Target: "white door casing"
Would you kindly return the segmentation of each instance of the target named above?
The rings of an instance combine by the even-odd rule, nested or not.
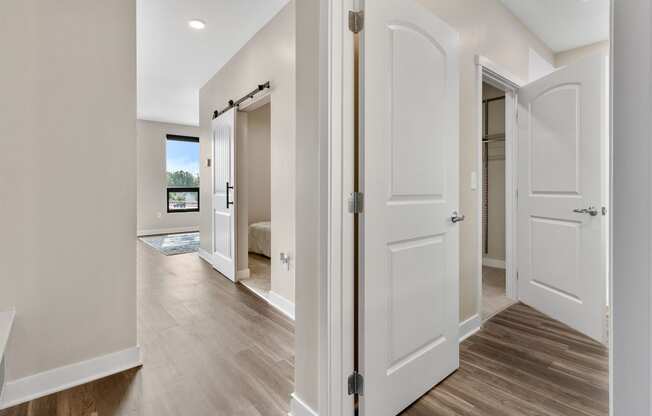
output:
[[[365,197],[363,224],[361,305],[360,370],[364,377],[364,393],[360,402],[362,414],[369,416],[395,415],[459,367],[458,331],[459,275],[459,225],[452,222],[451,217],[458,208],[458,94],[457,33],[414,0],[375,0],[366,2],[363,48],[363,137],[362,151],[364,155],[362,180]]]
[[[212,121],[213,155],[213,217],[213,266],[221,273],[232,281],[236,281],[236,263],[235,259],[236,253],[236,211],[234,205],[236,180],[235,167],[235,143],[236,121],[237,113],[236,109],[230,109],[216,118]]]
[[[519,163],[518,235],[519,247],[519,297],[521,301],[597,340],[604,341],[606,318],[606,290],[605,283],[606,253],[604,246],[605,223],[601,209],[605,200],[603,181],[605,142],[608,136],[607,122],[606,62],[603,55],[595,55],[559,70],[519,89]],[[596,216],[573,211],[593,207],[598,212]]]

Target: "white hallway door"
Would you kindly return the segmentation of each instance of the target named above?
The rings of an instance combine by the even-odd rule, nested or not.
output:
[[[596,55],[559,70],[520,89],[519,94],[519,151],[518,247],[519,297],[523,302],[597,340],[604,341],[606,317],[606,279],[605,220],[602,209],[605,199],[604,172],[606,168],[607,112],[606,58],[601,55]]]
[[[235,281],[236,277],[235,269],[236,265],[235,257],[236,249],[235,236],[236,218],[236,211],[234,207],[235,189],[235,139],[237,110],[230,109],[213,120],[212,125],[213,151],[213,170],[214,174],[213,183],[213,265],[218,271],[231,280]]]
[[[365,2],[365,25],[363,31],[364,102],[363,179],[365,206],[362,216],[363,238],[361,253],[363,268],[360,352],[360,370],[364,378],[364,393],[360,399],[360,409],[365,416],[394,416],[459,367],[458,329],[458,302],[459,224],[452,219],[458,207],[458,94],[457,33],[414,0],[375,0]]]

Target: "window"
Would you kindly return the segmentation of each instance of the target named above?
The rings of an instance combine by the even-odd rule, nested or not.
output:
[[[186,136],[172,135],[167,135],[166,150],[167,201],[167,213],[186,212],[198,212],[200,208],[199,193],[199,138]]]

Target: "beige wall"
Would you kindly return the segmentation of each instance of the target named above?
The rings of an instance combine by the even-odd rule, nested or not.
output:
[[[610,47],[609,40],[598,42],[585,46],[581,47],[558,53],[554,56],[555,62],[555,66],[558,67],[566,66],[583,58],[590,55],[601,53],[608,55]]]
[[[292,23],[296,28],[296,188],[296,274],[297,278],[296,287],[297,294],[295,305],[296,320],[295,325],[295,393],[300,399],[314,410],[318,410],[319,398],[319,378],[320,350],[319,346],[320,302],[320,270],[320,233],[325,233],[324,225],[320,223],[320,196],[322,192],[320,185],[320,143],[319,139],[320,111],[320,95],[326,92],[319,89],[324,61],[320,65],[320,0],[297,0],[296,5],[296,20]],[[326,154],[322,153],[322,161],[326,158]]]
[[[18,313],[9,347],[9,381],[132,347],[137,344],[136,279],[136,0],[3,0],[0,4],[0,48],[3,54],[0,70],[0,135],[2,143],[0,154],[0,231],[0,307],[15,306]]]
[[[211,194],[212,186],[211,169],[206,166],[206,159],[211,157],[210,129],[213,110],[224,108],[229,100],[239,98],[263,82],[270,81],[272,87],[270,116],[271,120],[271,218],[273,230],[272,237],[272,291],[290,301],[294,301],[294,270],[295,266],[294,239],[294,173],[295,117],[294,96],[295,90],[294,67],[294,2],[290,2],[264,27],[218,72],[200,90],[201,166],[201,177],[209,179],[201,181],[201,201],[208,201],[200,215],[201,248],[211,252]],[[279,261],[280,252],[289,253],[291,258],[289,271]]]
[[[460,51],[459,56],[460,76],[460,210],[467,216],[460,229],[460,293],[460,317],[462,321],[477,313],[478,282],[477,256],[481,249],[481,240],[477,232],[478,228],[477,191],[470,189],[470,177],[472,172],[477,170],[478,158],[476,111],[480,99],[477,95],[475,55],[483,55],[519,78],[525,80],[529,79],[529,49],[533,49],[542,57],[553,63],[553,53],[519,21],[497,0],[418,0],[425,6],[460,33]]]
[[[267,104],[257,109],[248,113],[247,136],[247,159],[246,164],[248,171],[248,224],[263,221],[269,221],[271,217],[271,132],[270,104]]]
[[[166,134],[172,134],[190,136],[199,136],[199,128],[180,125],[138,120],[137,125],[137,200],[138,210],[137,225],[138,235],[199,229],[199,213],[167,213],[166,200],[167,179],[166,174]],[[204,201],[200,200],[201,210]]]

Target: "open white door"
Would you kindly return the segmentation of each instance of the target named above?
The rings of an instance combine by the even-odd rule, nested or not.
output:
[[[459,364],[458,331],[459,225],[452,220],[458,207],[458,72],[457,53],[458,35],[446,24],[413,0],[373,0],[365,3],[363,59],[364,97],[363,183],[365,200],[362,222],[363,243],[361,250],[361,261],[363,265],[360,370],[364,378],[364,393],[360,399],[360,408],[365,416],[396,415],[456,369]]]
[[[236,277],[235,269],[236,265],[235,257],[236,249],[235,237],[236,223],[236,211],[234,207],[235,189],[235,145],[236,119],[237,113],[236,109],[230,109],[213,120],[212,124],[214,176],[213,203],[213,265],[218,271],[231,280],[235,281]]]
[[[521,301],[597,340],[603,341],[606,316],[606,251],[604,245],[605,222],[602,209],[604,198],[605,141],[607,137],[607,108],[606,58],[600,54],[561,69],[520,89],[518,97],[519,102],[518,223],[518,253],[519,297]]]

